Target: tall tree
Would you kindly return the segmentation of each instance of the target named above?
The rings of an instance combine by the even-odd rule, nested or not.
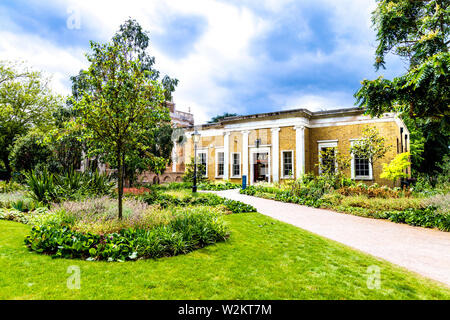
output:
[[[169,112],[163,105],[164,93],[162,86],[156,79],[151,70],[146,67],[150,61],[142,57],[142,51],[134,46],[133,38],[127,39],[125,34],[123,37],[115,37],[111,43],[102,44],[91,42],[92,53],[86,55],[90,65],[88,70],[81,72],[82,84],[81,89],[71,101],[77,116],[75,121],[84,131],[84,137],[89,145],[94,146],[95,151],[105,155],[118,170],[118,218],[122,219],[123,175],[125,157],[139,151],[144,152],[148,162],[165,164],[165,160],[155,156],[149,152],[150,147],[147,135],[150,130],[170,121]]]
[[[390,80],[380,77],[374,80],[362,80],[362,86],[355,95],[358,105],[367,108],[369,113],[373,116],[379,116],[386,112],[396,111],[406,113],[409,118],[416,121],[409,126],[424,127],[425,122],[427,129],[444,136],[447,143],[441,148],[440,157],[449,152],[450,100],[450,66],[449,41],[450,4],[449,0],[426,0],[422,1],[400,0],[377,0],[378,4],[372,16],[373,25],[377,33],[378,44],[375,56],[375,69],[385,68],[385,57],[391,53],[401,57],[408,63],[408,69],[405,74]],[[440,144],[434,139],[425,141],[425,150],[433,149]],[[441,161],[437,156],[427,159],[428,164]]]
[[[12,145],[17,138],[27,133],[30,128],[39,126],[43,128],[48,128],[53,124],[52,113],[62,102],[60,97],[52,93],[49,87],[49,79],[44,76],[41,72],[30,70],[22,65],[5,62],[0,62],[0,157],[4,165],[7,172],[7,179],[11,177],[10,153]]]

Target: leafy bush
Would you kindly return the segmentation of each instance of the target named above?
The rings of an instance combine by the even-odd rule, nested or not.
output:
[[[14,144],[10,154],[11,164],[16,171],[27,171],[34,170],[38,166],[46,166],[48,163],[52,155],[51,149],[45,141],[45,136],[41,131],[33,130],[27,134],[17,139]]]
[[[208,181],[201,183],[198,185],[198,189],[203,190],[217,191],[233,189],[241,188],[241,184],[233,183],[228,181],[222,182],[211,182]]]
[[[0,193],[9,193],[14,192],[21,191],[25,190],[25,187],[22,185],[18,183],[11,180],[12,181],[0,181]]]
[[[415,226],[420,226],[430,228],[436,227],[443,231],[450,231],[450,215],[446,214],[441,214],[437,213],[434,207],[429,207],[423,210],[411,208],[403,211],[391,212],[386,213],[388,219],[394,222],[400,223],[404,223]]]
[[[14,221],[26,224],[35,224],[40,218],[48,213],[48,212],[47,208],[41,207],[39,207],[34,210],[27,213],[16,209],[10,209],[0,208],[0,219]]]
[[[406,210],[411,208],[418,209],[423,209],[425,206],[422,199],[416,198],[370,198],[366,195],[360,195],[358,196],[349,196],[345,197],[341,200],[340,205],[348,207],[356,207],[365,208],[374,211],[392,211],[390,210],[401,211]]]
[[[124,261],[145,258],[155,258],[165,256],[171,256],[188,252],[219,241],[224,241],[229,235],[228,229],[223,222],[220,214],[205,208],[178,208],[173,212],[174,216],[168,223],[154,226],[150,228],[122,229],[116,233],[101,234],[89,232],[81,232],[73,230],[71,224],[67,224],[49,222],[42,225],[33,227],[30,235],[26,237],[25,244],[32,250],[53,255],[54,257],[71,258],[81,258],[91,260]]]
[[[337,190],[337,192],[345,196],[365,195],[371,198],[392,198],[407,197],[411,196],[411,191],[407,190],[402,190],[398,188],[392,189],[386,186],[380,187],[378,185],[368,186],[362,183],[355,186],[343,187]]]
[[[442,194],[438,194],[434,196],[427,198],[423,200],[425,206],[435,207],[438,213],[450,215],[450,193],[448,193],[444,195]]]
[[[59,175],[51,173],[45,168],[40,171],[33,170],[25,175],[27,184],[33,198],[37,201],[46,204],[53,202],[57,203],[64,200],[79,199],[88,196],[104,195],[111,194],[114,185],[109,176],[100,174],[97,172],[78,172],[74,171]]]
[[[198,194],[194,195],[189,195],[182,198],[167,194],[158,192],[151,193],[147,193],[140,198],[148,204],[158,204],[162,207],[165,208],[172,206],[194,206],[198,205],[205,206],[212,206],[225,205],[226,208],[233,213],[252,212],[256,212],[255,208],[238,201],[231,200],[227,200],[217,195],[208,193]]]

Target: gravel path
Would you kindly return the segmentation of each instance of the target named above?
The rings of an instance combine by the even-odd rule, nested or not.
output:
[[[336,212],[329,210],[312,208],[296,204],[286,203],[239,194],[238,189],[214,192],[223,197],[244,202],[257,208],[258,212],[271,217],[344,244],[388,261],[430,278],[437,280],[450,286],[450,232],[446,232],[390,222],[385,220],[366,218]]]

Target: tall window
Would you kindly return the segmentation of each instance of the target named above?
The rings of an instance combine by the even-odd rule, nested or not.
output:
[[[282,154],[282,163],[283,177],[292,177],[293,175],[293,151],[283,151]]]
[[[207,176],[207,152],[205,151],[198,151],[197,154],[198,160],[198,164],[202,166],[199,167],[199,173],[203,175],[203,176]]]
[[[354,156],[354,160],[355,174],[356,178],[369,178],[370,176],[370,164],[369,159],[360,157],[356,155]]]
[[[325,171],[329,173],[335,172],[336,170],[335,151],[335,147],[322,147],[320,156],[321,156],[321,173]]]
[[[372,167],[369,159],[366,158],[362,156],[356,154],[352,154],[352,160],[351,164],[352,168],[351,167],[352,173],[352,178],[358,180],[370,180],[373,178],[372,171]]]
[[[224,175],[224,152],[218,152],[217,155],[217,176],[220,177]]]
[[[240,153],[233,153],[232,156],[232,176],[237,177],[239,177],[241,173],[240,172]]]
[[[318,141],[319,163],[319,174],[331,174],[335,172],[337,167],[336,158],[336,153],[338,142],[337,140],[322,140]]]

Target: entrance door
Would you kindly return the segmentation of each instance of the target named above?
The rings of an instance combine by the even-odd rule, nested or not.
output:
[[[269,176],[269,165],[268,161],[269,159],[268,152],[260,152],[258,153],[253,153],[253,182],[259,182],[264,181],[268,182]]]

